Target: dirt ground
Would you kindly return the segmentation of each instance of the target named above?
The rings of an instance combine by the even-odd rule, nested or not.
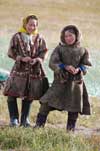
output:
[[[77,134],[82,134],[88,137],[91,137],[93,135],[100,135],[100,128],[88,128],[84,126],[76,126],[76,128],[74,132],[74,134],[79,135]],[[55,124],[48,124],[50,123],[46,124],[45,128],[46,127],[58,129],[65,129],[66,131],[66,125],[64,124],[57,124],[53,125]],[[0,127],[1,129],[9,126],[7,122],[3,120],[0,120]],[[33,126],[35,123],[32,125]]]

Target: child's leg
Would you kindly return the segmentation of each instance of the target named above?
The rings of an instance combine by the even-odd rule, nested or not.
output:
[[[78,116],[78,112],[68,112],[68,116],[67,125],[67,130],[70,131],[70,130],[73,131],[75,130],[76,123]]]
[[[10,126],[18,126],[19,115],[18,110],[17,101],[16,97],[8,96],[8,97],[7,101],[9,114],[10,118]]]
[[[28,119],[29,115],[31,106],[32,100],[25,99],[23,100],[22,101],[21,115],[21,121],[20,126],[22,126],[26,127],[30,126],[29,117]]]
[[[41,104],[39,111],[39,113],[37,115],[36,123],[34,127],[44,127],[44,126],[46,122],[47,117],[50,111],[54,110],[54,108],[49,106],[48,105],[46,102],[45,104]]]

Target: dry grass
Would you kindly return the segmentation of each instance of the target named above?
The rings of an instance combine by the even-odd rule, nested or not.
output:
[[[99,119],[100,113],[100,99],[95,97],[93,98],[92,96],[91,101],[92,99],[91,106],[92,112],[91,116],[79,116],[79,118],[77,122],[77,128],[81,128],[82,127],[86,128],[95,129],[95,130],[100,128],[100,117]],[[46,127],[52,127],[56,128],[57,127],[62,129],[63,127],[65,130],[67,118],[67,114],[66,112],[52,111],[54,112],[50,112],[50,113],[47,120]],[[7,104],[6,102],[7,98],[1,95],[0,96],[0,122],[4,122],[3,123],[8,125],[9,123],[9,117],[8,113]],[[40,106],[38,102],[34,101],[32,105],[30,117],[31,123],[33,126],[36,120],[36,117],[39,110],[39,106]],[[21,102],[22,101],[18,100],[19,114],[21,110]]]
[[[78,128],[73,135],[73,133],[66,133],[65,129],[66,123],[67,113],[65,112],[61,112],[55,111],[50,113],[48,117],[47,123],[44,129],[37,129],[33,131],[33,129],[31,128],[20,128],[22,127],[15,128],[11,128],[7,126],[2,125],[1,127],[0,125],[0,149],[4,151],[5,150],[11,150],[9,149],[16,151],[40,151],[38,150],[45,151],[62,151],[62,147],[64,151],[66,151],[66,149],[69,151],[78,151],[76,150],[83,151],[99,151],[100,145],[100,127],[99,129],[100,123],[99,117],[100,113],[100,100],[96,98],[92,98],[92,102],[91,103],[93,111],[91,116],[87,118],[84,116],[85,117],[80,116],[79,121],[78,119],[77,126]],[[8,126],[9,118],[6,101],[7,98],[1,95],[0,96],[0,124],[7,124]],[[33,127],[33,122],[35,122],[37,113],[38,113],[39,107],[39,103],[37,102],[32,103],[32,108],[30,116],[31,122]],[[19,112],[20,110],[20,100],[18,100]],[[96,128],[95,129],[95,130],[92,129]]]
[[[93,1],[89,0],[84,0],[83,2],[76,0],[61,0],[57,1],[53,0],[46,0],[42,1],[38,0],[22,0],[20,3],[20,0],[15,0],[11,1],[7,0],[1,0],[0,3],[0,17],[2,21],[0,24],[0,28],[3,30],[7,29],[7,33],[12,32],[12,33],[18,30],[18,27],[20,27],[21,21],[21,19],[27,15],[32,13],[36,14],[39,18],[39,29],[41,33],[43,33],[46,38],[49,48],[53,47],[58,43],[59,39],[59,35],[61,30],[65,25],[70,24],[74,24],[78,25],[83,34],[83,43],[88,47],[100,47],[100,44],[98,40],[99,39],[100,31],[99,26],[100,28],[100,22],[99,18],[100,14],[100,1],[98,0]]]

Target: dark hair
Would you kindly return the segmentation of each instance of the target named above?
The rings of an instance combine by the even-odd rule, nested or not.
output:
[[[30,15],[26,17],[26,25],[30,19],[34,19],[37,20],[38,23],[38,18],[34,15]]]
[[[74,33],[76,35],[76,39],[75,43],[79,41],[79,34],[80,36],[78,28],[74,25],[67,25],[69,26],[65,26],[61,32],[61,37],[60,35],[61,42],[65,43],[65,33],[68,29],[70,31],[68,32]]]

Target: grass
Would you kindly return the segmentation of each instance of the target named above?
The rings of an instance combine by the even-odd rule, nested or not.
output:
[[[95,132],[90,133],[87,131],[84,135],[84,132],[70,133],[66,133],[66,128],[65,130],[66,125],[67,113],[65,112],[60,112],[56,111],[52,112],[49,114],[45,128],[37,129],[33,130],[33,128],[24,128],[20,127],[16,128],[11,128],[8,126],[1,126],[0,129],[0,149],[4,151],[9,151],[10,149],[13,151],[63,151],[78,151],[76,150],[83,151],[99,151],[100,147],[100,137],[99,133],[100,129],[99,124],[100,126],[99,114],[100,116],[100,109],[99,111],[100,105],[100,100],[94,97],[95,98],[91,98],[92,102],[91,103],[92,111],[92,115],[88,117],[89,116],[79,116],[79,119],[77,123],[77,128],[80,129],[80,127],[85,127],[83,128],[85,131],[85,128],[92,129],[97,129],[98,131],[94,133]],[[6,101],[6,97],[0,95],[0,120],[1,118],[3,122],[4,120],[5,125],[8,125],[9,121],[9,119]],[[33,102],[30,117],[31,122],[32,126],[33,126],[36,120],[36,116],[38,112],[39,108],[39,103],[37,102]],[[20,104],[20,100],[18,100],[19,113],[21,108]]]
[[[75,135],[71,133],[70,134],[66,133],[62,130],[57,130],[48,128],[44,129],[41,129],[33,131],[32,129],[28,129],[16,128],[18,129],[12,128],[5,128],[0,134],[0,145],[1,149],[5,150],[9,150],[11,149],[15,151],[41,151],[39,150],[44,151],[79,151],[98,151],[100,147],[100,144],[98,140],[100,140],[100,136],[93,136],[90,138],[85,137],[87,136],[79,135]]]
[[[21,25],[22,24],[21,22],[22,18],[32,13],[37,15],[39,19],[39,30],[45,37],[47,41],[48,46],[51,50],[59,41],[59,38],[60,32],[65,25],[70,24],[74,24],[78,25],[83,35],[83,42],[85,46],[94,48],[100,48],[100,44],[98,40],[99,39],[100,31],[99,26],[100,28],[100,23],[99,19],[100,13],[100,1],[98,0],[93,1],[89,0],[84,0],[84,2],[82,2],[78,0],[66,0],[68,1],[62,0],[57,1],[55,0],[46,0],[42,1],[38,0],[32,0],[26,1],[28,0],[22,0],[20,3],[20,0],[14,0],[11,2],[8,0],[1,0],[0,3],[0,17],[2,21],[0,24],[1,31],[5,31],[5,29],[7,33],[15,33]]]
[[[99,121],[100,109],[99,111],[100,107],[100,99],[95,97],[92,97],[91,100],[91,108],[92,112],[91,116],[85,116],[80,115],[79,118],[78,123],[77,121],[77,126],[84,126],[90,128],[99,128],[100,120]],[[67,113],[63,111],[64,112],[55,111],[51,111],[49,115],[47,121],[47,126],[48,128],[49,124],[55,126],[53,125],[58,126],[59,129],[60,124],[63,126],[61,127],[65,129],[65,126],[67,118]],[[2,121],[3,119],[5,123],[6,122],[7,125],[9,122],[9,118],[7,106],[6,100],[8,99],[4,96],[2,95],[0,95],[0,118]],[[39,110],[39,106],[40,106],[38,102],[39,101],[34,101],[32,104],[30,118],[33,126],[36,120],[36,117]],[[21,102],[19,99],[18,101],[19,113],[21,109]]]

